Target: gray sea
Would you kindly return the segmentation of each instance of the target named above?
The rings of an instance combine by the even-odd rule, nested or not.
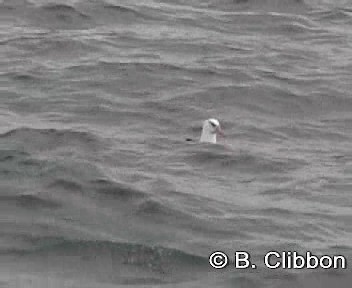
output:
[[[131,287],[190,288],[201,287],[268,288],[295,287],[304,288],[351,287],[352,279],[352,79],[352,2],[348,0],[162,0],[0,0],[0,287],[102,287]],[[270,269],[264,265],[263,257],[271,250],[326,255],[343,255],[348,262],[347,269]],[[217,145],[198,143],[202,122],[209,117],[218,118],[226,135]],[[234,251],[247,251],[258,269],[235,269],[233,261]],[[230,264],[224,269],[213,269],[207,260],[214,250],[229,254]]]

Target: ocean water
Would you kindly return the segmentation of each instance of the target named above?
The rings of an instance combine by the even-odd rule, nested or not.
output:
[[[268,251],[296,251],[301,254],[309,251],[317,255],[344,255],[352,266],[352,80],[352,7],[350,1],[324,0],[188,0],[163,1],[71,0],[1,0],[0,5],[0,287],[237,287],[241,288],[270,287],[351,287],[351,269],[268,269],[261,261]],[[224,269],[213,269],[207,259],[213,251],[223,251],[232,257],[236,251],[248,251],[258,269],[237,269],[231,264]],[[217,146],[185,142],[186,138],[199,139],[203,119],[218,118],[226,134]]]

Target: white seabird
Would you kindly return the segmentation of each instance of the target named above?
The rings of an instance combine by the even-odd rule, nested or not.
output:
[[[211,143],[216,144],[217,140],[217,135],[225,136],[221,128],[220,123],[217,119],[211,118],[209,119],[204,121],[203,123],[202,134],[201,132],[200,142]]]

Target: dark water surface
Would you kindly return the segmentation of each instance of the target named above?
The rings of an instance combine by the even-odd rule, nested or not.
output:
[[[315,254],[344,255],[352,266],[352,143],[352,7],[350,1],[316,0],[295,1],[263,0],[236,1],[232,0],[147,1],[81,0],[1,0],[0,5],[0,287],[342,287],[351,287],[350,269],[325,271],[269,269],[263,266],[262,258],[269,250],[311,252]],[[208,264],[208,256],[217,249],[232,254],[237,250],[247,250],[258,265],[256,270],[237,270],[230,266],[223,270],[215,270]],[[219,118],[227,135],[225,141],[231,149],[218,145],[186,144],[185,137],[199,138],[201,122],[208,117]]]

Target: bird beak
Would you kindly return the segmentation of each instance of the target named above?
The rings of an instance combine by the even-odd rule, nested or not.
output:
[[[216,133],[221,136],[224,137],[225,137],[225,135],[223,131],[220,127],[219,125],[216,130]]]

